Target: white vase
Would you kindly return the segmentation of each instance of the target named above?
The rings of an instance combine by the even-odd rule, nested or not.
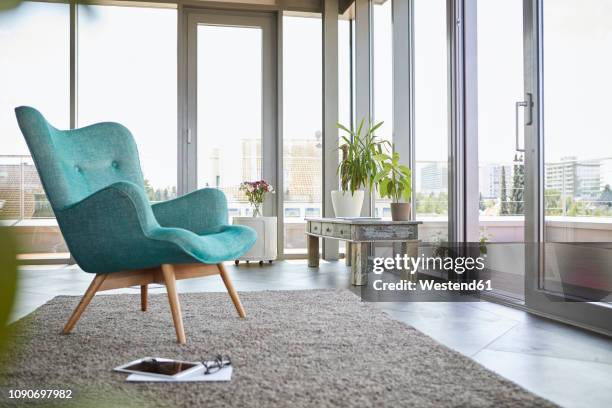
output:
[[[331,195],[334,212],[336,217],[358,217],[361,215],[361,211],[364,199],[364,190],[356,190],[352,195],[350,191],[332,191]]]

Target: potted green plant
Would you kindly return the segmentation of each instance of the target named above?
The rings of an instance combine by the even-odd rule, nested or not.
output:
[[[392,221],[401,221],[410,220],[410,211],[411,207],[410,202],[412,190],[411,185],[411,170],[407,166],[400,164],[400,154],[394,151],[391,156],[384,154],[378,154],[376,157],[380,164],[380,169],[375,176],[373,181],[378,187],[379,194],[383,198],[391,198],[393,202],[391,204]],[[400,202],[403,198],[404,202]]]
[[[343,143],[340,147],[342,158],[337,170],[340,177],[340,190],[331,191],[332,203],[336,217],[356,217],[360,215],[364,197],[364,186],[372,189],[374,177],[378,173],[380,164],[376,157],[384,152],[383,148],[387,145],[391,146],[388,141],[381,140],[375,135],[375,131],[382,126],[383,122],[371,124],[366,128],[364,119],[362,119],[355,132],[338,123],[338,128],[348,134],[342,136]]]

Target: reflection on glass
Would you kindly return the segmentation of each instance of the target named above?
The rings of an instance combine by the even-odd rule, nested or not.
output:
[[[544,82],[545,225],[546,249],[544,285],[548,290],[561,291],[570,297],[593,300],[611,300],[601,295],[612,291],[612,273],[609,266],[612,261],[612,156],[610,110],[610,96],[612,92],[612,46],[610,40],[612,36],[612,3],[606,0],[590,0],[581,2],[579,8],[573,0],[544,1]],[[598,244],[579,244],[591,241]]]
[[[244,194],[238,190],[242,181],[253,181],[262,179],[261,160],[262,138],[262,30],[257,27],[251,27],[200,25],[197,29],[197,117],[198,128],[197,149],[197,172],[198,188],[213,187],[222,189],[226,195],[231,217],[245,215],[250,207]]]
[[[78,5],[78,125],[83,126],[102,121],[114,121],[125,125],[132,133],[136,141],[148,195],[152,201],[162,201],[176,196],[177,174],[177,136],[176,29],[177,15],[176,10],[155,8]]]
[[[282,190],[284,205],[285,253],[306,253],[305,226],[304,216],[321,215],[322,192],[322,75],[321,20],[319,16],[305,17],[283,16],[283,163],[284,185]]]
[[[446,0],[415,0],[415,45],[415,138],[416,166],[415,170],[416,215],[419,220],[428,221],[419,227],[419,238],[426,241],[446,239],[448,235],[447,218],[448,206],[448,72],[446,26]]]

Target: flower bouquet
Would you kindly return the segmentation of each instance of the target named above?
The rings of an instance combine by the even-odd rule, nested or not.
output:
[[[261,207],[264,201],[266,193],[274,193],[273,187],[266,181],[262,180],[249,182],[249,181],[242,182],[240,186],[240,191],[243,191],[245,193],[250,204],[254,207],[253,212],[253,217],[262,216]]]

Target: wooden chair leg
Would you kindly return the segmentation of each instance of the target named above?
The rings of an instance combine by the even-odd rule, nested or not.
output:
[[[238,313],[241,318],[245,318],[246,314],[238,295],[234,288],[231,280],[223,264],[219,262],[218,266],[220,273],[222,279],[230,296],[235,307]]]
[[[149,285],[141,285],[141,310],[146,312],[147,308],[148,286]]]
[[[67,334],[71,331],[78,321],[81,315],[87,307],[107,276],[106,274],[97,274],[94,278],[77,306],[70,317],[63,330],[63,334]]]
[[[168,264],[164,264],[161,266],[164,282],[166,286],[173,320],[177,337],[177,342],[181,344],[186,344],[186,339],[183,324],[179,300],[176,288],[176,282],[174,269],[172,265]]]

